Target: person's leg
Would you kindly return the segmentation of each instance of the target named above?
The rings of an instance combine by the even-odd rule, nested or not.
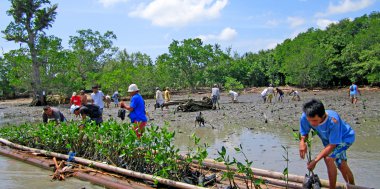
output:
[[[325,157],[324,160],[327,168],[329,180],[329,188],[331,189],[335,189],[336,187],[337,173],[337,169],[334,162],[336,160],[333,158],[329,157]]]
[[[354,104],[356,104],[358,100],[356,94],[354,97]]]
[[[134,127],[133,128],[138,138],[140,139],[140,136],[141,138],[143,131],[144,133],[144,129],[147,123],[148,122],[139,122],[135,121],[134,123]]]
[[[355,185],[354,177],[352,172],[349,167],[346,160],[342,160],[341,163],[341,167],[340,165],[339,169],[345,181],[350,184]]]

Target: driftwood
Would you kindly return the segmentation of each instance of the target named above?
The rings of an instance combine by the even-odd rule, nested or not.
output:
[[[176,109],[176,111],[191,112],[205,110],[212,109],[212,103],[211,99],[207,97],[202,97],[204,98],[200,101],[195,101],[192,99],[187,100],[185,103],[181,103]]]

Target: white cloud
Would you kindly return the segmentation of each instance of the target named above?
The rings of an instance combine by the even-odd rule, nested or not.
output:
[[[154,0],[147,5],[145,4],[140,4],[138,8],[137,8],[129,14],[130,16],[143,18],[151,21],[153,25],[161,26],[176,27],[184,26],[192,22],[201,20],[206,19],[214,19],[220,16],[220,11],[228,4],[228,0],[168,0]]]
[[[289,35],[290,40],[291,39],[293,39],[299,35],[299,34],[304,32],[307,31],[308,28],[299,28],[295,30]]]
[[[317,19],[317,23],[316,21],[317,26],[321,29],[324,29],[328,26],[333,23],[337,23],[337,21],[334,21],[326,19]]]
[[[237,34],[236,30],[229,27],[226,27],[228,28],[224,28],[218,35],[211,35],[213,34],[207,35],[201,35],[197,37],[203,40],[201,41],[230,41],[236,37],[237,35]]]
[[[350,12],[354,12],[365,8],[369,6],[374,3],[374,0],[340,0],[338,4],[336,5],[330,2],[329,6],[326,12],[322,13],[317,13],[316,16],[319,17],[327,16],[332,15],[345,13]]]
[[[302,18],[298,17],[289,17],[288,16],[287,21],[290,25],[291,28],[293,28],[303,25],[305,22],[306,21]]]
[[[266,21],[265,26],[270,27],[270,28],[275,27],[279,25],[279,21],[274,19]]]
[[[127,0],[98,0],[99,4],[100,3],[105,7],[109,7],[114,5],[118,3],[125,2],[129,1]]]

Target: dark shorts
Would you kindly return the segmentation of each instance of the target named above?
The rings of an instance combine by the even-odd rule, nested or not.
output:
[[[218,102],[218,96],[214,95],[212,97],[212,103],[215,104]]]
[[[90,118],[91,121],[95,121],[97,125],[98,125],[103,122],[103,121],[102,117],[97,117],[99,118]]]
[[[353,144],[347,143],[340,143],[342,144],[338,144],[328,157],[335,158],[335,163],[338,168],[341,166],[342,160],[347,161],[347,157],[346,153],[347,149]]]

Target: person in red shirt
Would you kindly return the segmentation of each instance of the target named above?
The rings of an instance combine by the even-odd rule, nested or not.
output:
[[[74,104],[74,105],[79,106],[81,106],[81,97],[76,94],[76,92],[73,92],[73,94],[70,100],[70,106]]]

